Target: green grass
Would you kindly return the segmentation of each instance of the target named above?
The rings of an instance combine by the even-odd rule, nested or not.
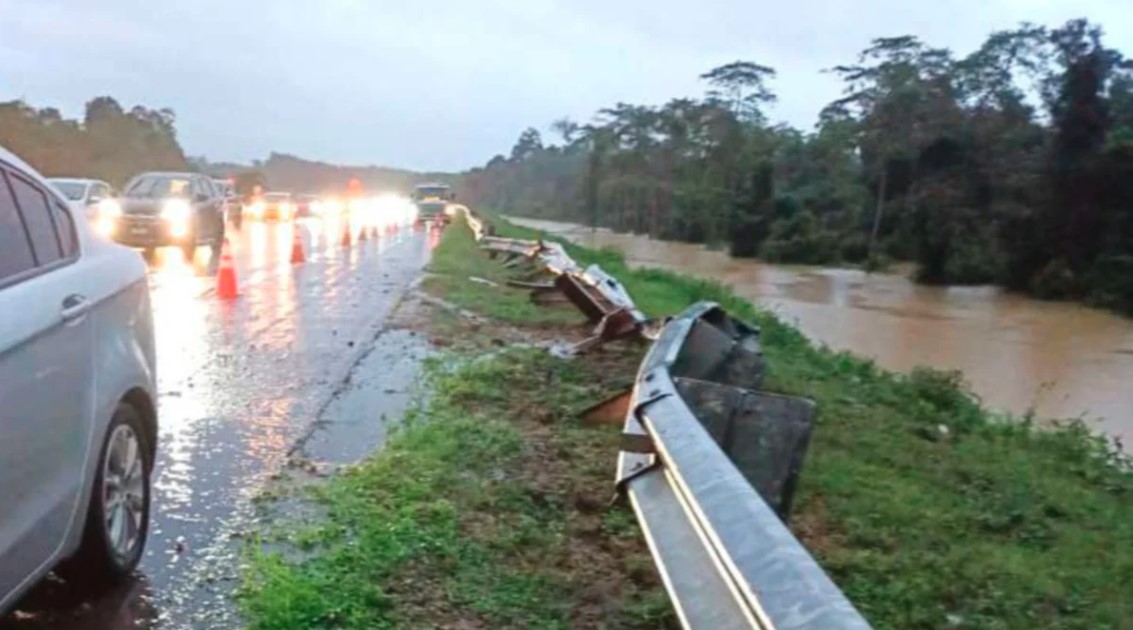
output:
[[[579,497],[590,497],[596,506],[608,498],[616,452],[617,430],[582,429],[573,417],[580,401],[596,400],[611,387],[597,366],[580,361],[564,361],[534,349],[511,349],[477,358],[449,356],[431,361],[427,368],[431,396],[427,406],[414,412],[382,452],[313,491],[329,518],[315,523],[286,523],[262,539],[284,540],[249,548],[248,571],[239,599],[245,618],[253,629],[448,627],[469,623],[479,628],[575,628],[598,615],[608,627],[657,627],[672,624],[672,615],[659,583],[632,579],[634,568],[648,563],[648,554],[625,514],[576,509]],[[596,583],[614,583],[604,591],[601,608],[594,609],[590,594]]]
[[[527,325],[546,326],[563,325],[578,321],[578,316],[573,307],[555,308],[540,307],[531,302],[526,291],[504,287],[507,280],[516,277],[515,271],[505,268],[499,260],[492,260],[480,249],[471,232],[464,228],[447,230],[442,237],[442,244],[434,251],[428,269],[431,274],[424,282],[424,288],[429,292],[441,295],[467,309],[508,322]],[[499,285],[495,288],[469,279],[474,277],[492,281]]]
[[[868,360],[814,346],[794,328],[736,296],[724,286],[658,270],[628,268],[618,251],[597,251],[567,244],[568,252],[581,264],[597,263],[621,280],[643,311],[653,316],[675,313],[699,299],[720,302],[731,313],[760,325],[769,370],[768,389],[814,398],[819,404],[819,422],[805,465],[792,523],[796,532],[866,617],[878,628],[1133,628],[1133,479],[1128,462],[1111,445],[1074,422],[1057,429],[1036,429],[1030,420],[997,416],[980,407],[966,391],[960,375],[921,369],[905,376],[882,370]],[[519,306],[505,305],[503,292],[478,285],[456,292],[439,283],[436,288],[457,304],[509,319],[520,318]],[[467,230],[458,227],[446,233],[435,259],[453,258],[439,273],[494,265],[472,247]],[[495,220],[500,235],[531,238],[538,233]]]

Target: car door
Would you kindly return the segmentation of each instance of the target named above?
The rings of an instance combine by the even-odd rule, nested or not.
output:
[[[210,219],[210,242],[213,242],[220,237],[223,224],[223,203],[220,195],[210,179],[203,177],[200,181],[203,190],[209,200],[207,205]]]
[[[198,243],[207,243],[213,239],[214,229],[214,219],[207,188],[201,178],[194,177],[190,182],[190,193],[197,225]]]
[[[87,315],[91,306],[83,294],[82,270],[71,212],[55,205],[54,199],[35,182],[0,164],[0,595],[9,592],[38,571],[57,554],[77,509],[92,426],[94,397],[92,325]]]

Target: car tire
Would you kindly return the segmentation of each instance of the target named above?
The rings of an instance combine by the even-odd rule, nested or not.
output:
[[[75,555],[58,568],[58,573],[68,581],[81,587],[90,589],[113,583],[130,574],[141,560],[148,534],[152,490],[150,476],[153,466],[153,450],[140,415],[131,405],[118,404],[99,451],[98,467],[90,498],[81,545]]]
[[[153,262],[156,256],[156,247],[145,247],[142,251],[143,258],[148,262]]]
[[[194,233],[187,238],[186,242],[180,246],[185,262],[191,264],[194,260],[197,247],[197,238]]]

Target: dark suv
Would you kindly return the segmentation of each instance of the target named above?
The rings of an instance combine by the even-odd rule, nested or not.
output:
[[[210,245],[218,252],[225,236],[224,206],[225,200],[208,177],[193,173],[150,172],[138,175],[127,184],[120,199],[121,211],[112,234],[116,241],[128,245],[143,248],[149,257],[155,248],[163,246],[176,246],[181,248],[187,261],[191,261],[199,245]]]

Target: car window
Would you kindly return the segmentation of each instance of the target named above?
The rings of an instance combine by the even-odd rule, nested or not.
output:
[[[93,196],[104,199],[111,197],[110,191],[108,186],[104,184],[95,184],[94,187]]]
[[[77,236],[73,219],[69,210],[61,204],[53,203],[51,207],[55,220],[55,224],[58,230],[59,241],[62,248],[64,257],[70,257],[76,255],[78,252]]]
[[[19,175],[10,174],[9,181],[33,247],[38,265],[46,265],[62,258],[63,254],[55,229],[51,211],[45,193]]]
[[[156,178],[146,177],[141,177],[131,181],[126,185],[125,192],[125,196],[136,197],[142,197],[147,195],[156,182]]]
[[[194,179],[192,182],[192,194],[194,198],[202,194],[210,198],[212,197],[210,190],[207,186],[206,180],[200,179]]]
[[[86,191],[86,185],[81,183],[72,182],[52,181],[53,185],[66,197],[72,201],[80,201],[84,199],[84,195]]]
[[[33,268],[36,265],[27,234],[11,193],[3,175],[0,173],[0,284],[9,278]]]
[[[190,180],[173,176],[150,176],[140,176],[129,184],[125,193],[127,197],[156,199],[173,196],[184,196],[190,188]]]

